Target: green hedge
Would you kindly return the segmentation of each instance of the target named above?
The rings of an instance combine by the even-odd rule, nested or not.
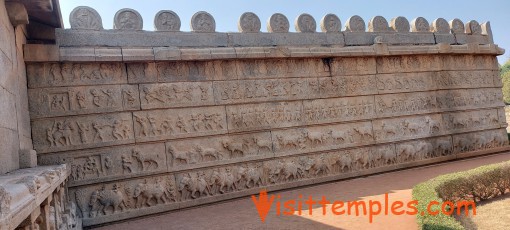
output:
[[[452,216],[449,216],[441,213],[435,216],[429,215],[427,209],[428,204],[432,201],[436,201],[440,203],[444,201],[450,201],[455,202],[459,200],[473,200],[477,202],[481,200],[490,199],[503,194],[510,189],[510,161],[502,163],[484,166],[467,171],[443,175],[417,185],[413,189],[413,199],[418,201],[418,213],[426,213],[423,215],[417,214],[417,221],[420,228],[428,230],[460,230],[465,228]],[[442,211],[440,205],[435,205],[432,210]]]

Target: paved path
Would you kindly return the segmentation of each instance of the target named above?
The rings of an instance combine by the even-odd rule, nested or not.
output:
[[[172,229],[361,229],[365,230],[370,229],[417,229],[415,216],[404,215],[400,216],[391,215],[385,216],[375,216],[372,225],[368,220],[368,216],[348,216],[344,215],[338,216],[331,213],[331,205],[326,216],[322,215],[322,206],[314,206],[312,217],[308,215],[277,216],[273,205],[265,223],[261,222],[251,198],[247,197],[221,203],[167,213],[156,216],[147,217],[107,226],[97,229],[106,230],[118,229],[123,230],[130,230],[141,229],[145,230]],[[330,200],[354,201],[359,200],[377,200],[384,202],[384,193],[389,193],[389,201],[400,200],[404,202],[411,200],[411,190],[414,185],[442,174],[467,170],[483,165],[501,162],[510,160],[510,152],[508,153],[500,154],[446,163],[360,178],[329,183],[273,193],[281,195],[283,201],[290,199],[297,199],[300,193],[306,197],[312,195],[316,201],[323,196]]]

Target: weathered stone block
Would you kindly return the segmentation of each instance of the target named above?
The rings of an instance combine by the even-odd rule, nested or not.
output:
[[[467,44],[471,43],[480,44],[490,44],[492,43],[489,36],[485,35],[477,35],[471,34],[473,35],[463,34],[455,34],[456,43],[459,44]]]
[[[181,109],[154,110],[150,111],[139,111],[133,113],[134,121],[134,129],[137,142],[172,139],[220,134],[225,134],[227,131],[225,108],[221,106],[214,107],[208,107]]]
[[[123,53],[121,48],[95,48],[94,53],[95,51],[95,61],[100,62],[118,61],[122,61],[123,59]]]
[[[131,83],[153,83],[158,82],[158,71],[156,67],[156,63],[152,62],[147,62],[149,63],[126,63],[127,69],[127,74],[128,82]]]
[[[168,159],[172,159],[168,163],[170,171],[188,169],[232,163],[269,158],[273,156],[273,144],[271,140],[271,135],[268,131],[261,133],[255,133],[239,135],[228,135],[202,138],[198,138],[170,141],[166,143],[166,148],[168,152]]]
[[[42,64],[27,64],[27,75],[29,88],[52,87],[86,85],[95,85],[118,84],[127,83],[127,75],[125,70],[125,66],[119,63],[46,63]]]
[[[359,96],[357,97],[337,98],[306,100],[303,101],[303,121],[307,124],[336,123],[340,122],[371,119],[375,117],[375,111],[374,96]]]
[[[133,122],[131,113],[116,113],[112,114],[93,115],[37,120],[32,122],[32,130],[34,147],[37,152],[42,153],[54,152],[71,150],[89,148],[95,148],[105,146],[134,143]]]
[[[436,89],[435,82],[437,72],[423,72],[421,73],[401,73],[379,74],[376,75],[376,82],[379,95],[380,94],[394,93],[407,92],[430,91]],[[437,80],[443,80],[442,78]]]
[[[295,126],[299,126],[305,123],[303,119],[303,103],[300,101],[295,101],[291,102],[278,102],[254,104],[232,105],[227,106],[226,109],[229,131],[234,132],[253,130],[262,130],[274,128],[278,128]]]
[[[400,143],[396,144],[396,159],[398,163],[422,161],[427,159],[454,155],[452,140],[451,136],[444,136],[444,137],[424,139],[405,142]]]
[[[457,43],[454,34],[448,34],[434,33],[435,41],[436,39],[436,44],[443,43],[449,44],[453,45]]]
[[[440,56],[440,62],[442,65],[441,70],[461,70],[465,71],[472,70],[499,70],[498,62],[495,57],[487,55],[478,55],[467,54],[463,55],[452,55]]]
[[[3,151],[0,151],[0,157],[3,163],[0,166],[0,173],[3,174],[15,170],[19,168],[19,144],[19,140],[18,133],[13,130],[0,127],[0,139],[3,141],[0,141],[0,147]]]
[[[508,139],[507,134],[505,129],[496,129],[494,130],[489,130],[485,131],[454,135],[453,137],[454,153],[457,154],[474,151],[488,149],[496,147],[504,146],[508,145]]]
[[[140,84],[140,96],[142,109],[167,108],[214,105],[214,99],[213,95],[212,82],[180,82],[176,83]]]
[[[354,75],[363,75],[374,74],[378,73],[376,69],[376,59],[371,57],[357,57],[353,58],[334,58],[331,63],[329,63],[331,69],[331,73],[333,76]]]
[[[172,60],[170,61],[177,60],[181,60],[181,50],[175,47],[154,47],[153,50],[155,58],[155,60]]]
[[[189,81],[203,81],[214,80],[215,74],[214,63],[207,61],[191,61],[187,62],[162,62],[156,63],[156,67],[158,76],[158,82],[166,82]]]
[[[153,61],[155,60],[154,53],[152,48],[122,48],[122,57],[123,61],[127,62],[132,61]]]
[[[60,61],[79,62],[92,62],[96,61],[95,56],[95,50],[94,48],[82,47],[60,47]]]
[[[442,65],[442,61],[439,56],[435,55],[412,55],[407,56],[400,56],[378,57],[377,60],[377,73],[393,73],[416,72],[420,72],[437,71],[441,70]]]
[[[500,81],[499,71],[487,70],[474,70],[472,71],[444,71],[438,72],[438,74],[434,76],[434,79],[437,89],[446,89],[469,88],[497,87],[500,87],[492,81]]]
[[[154,174],[168,171],[167,162],[167,155],[165,152],[165,145],[162,143],[144,144],[120,146],[90,150],[85,150],[59,153],[57,154],[44,154],[39,157],[39,163],[43,165],[51,165],[67,163],[71,166],[71,174],[69,184],[71,186],[77,186],[95,183],[103,183],[109,181],[120,179]]]
[[[319,88],[321,97],[340,97],[349,96],[366,95],[377,94],[377,89],[375,75],[364,75],[362,76],[348,76],[326,77],[318,79],[319,83]]]
[[[372,120],[375,139],[378,143],[423,138],[434,136],[438,136],[447,132],[446,128],[443,125],[443,121],[441,115],[437,114],[429,114],[429,115],[392,118],[381,120]]]
[[[35,150],[29,149],[20,149],[19,156],[19,165],[20,169],[27,168],[32,168],[37,166],[37,154]]]
[[[375,142],[374,135],[372,131],[372,126],[371,122],[360,122],[356,123],[340,124],[324,126],[315,126],[303,128],[298,128],[283,130],[272,131],[272,135],[273,145],[275,149],[275,155],[279,156],[286,155],[293,155],[301,153],[323,151],[335,149],[374,144]]]
[[[31,44],[25,44],[23,47],[24,55],[23,57],[26,62],[47,62],[60,61],[60,51],[58,46],[53,45]]]
[[[215,100],[220,104],[230,104],[256,102],[269,100],[274,101],[292,100],[303,99],[317,98],[319,94],[319,88],[316,78],[302,78],[298,79],[283,79],[279,80],[275,79],[257,80],[218,81],[213,82],[214,94]]]
[[[13,130],[18,130],[17,126],[16,101],[16,95],[11,94],[11,93],[4,89],[0,87],[0,126],[1,128],[5,128]]]
[[[33,119],[36,118],[74,115],[96,113],[103,113],[121,111],[140,110],[140,102],[138,92],[138,87],[135,85],[112,85],[110,86],[92,86],[70,87],[47,88],[31,89],[29,91],[30,111]]]

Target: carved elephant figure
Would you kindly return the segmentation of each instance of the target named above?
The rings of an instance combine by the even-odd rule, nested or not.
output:
[[[95,217],[100,211],[104,215],[106,215],[106,209],[111,206],[113,210],[112,214],[116,212],[119,207],[123,211],[128,207],[126,201],[126,197],[122,191],[118,190],[118,187],[115,186],[113,190],[97,190],[92,193],[89,204],[91,207],[90,213],[90,217]]]

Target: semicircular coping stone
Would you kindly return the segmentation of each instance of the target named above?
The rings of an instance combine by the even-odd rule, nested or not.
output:
[[[390,22],[390,27],[396,32],[403,33],[410,32],[410,24],[407,18],[401,16],[397,16],[399,17],[393,18]]]
[[[456,18],[456,19],[451,20],[449,23],[451,29],[451,33],[456,34],[460,34],[465,33],[465,29],[464,24],[461,20]]]
[[[207,12],[203,11],[199,11],[194,14],[191,19],[190,25],[193,32],[215,32],[216,26],[215,20],[214,19],[212,15]]]
[[[244,12],[240,17],[238,23],[238,28],[239,32],[244,33],[253,33],[260,32],[261,26],[261,22],[259,18],[255,13],[251,12]]]
[[[102,20],[98,12],[94,9],[90,7],[86,6],[79,6],[75,8],[74,8],[69,17],[69,21],[72,29],[91,30],[99,30],[103,29]]]
[[[386,19],[384,17],[380,16],[375,16],[369,21],[368,26],[368,31],[371,32],[387,32],[389,29],[388,23]]]
[[[181,23],[181,21],[178,15],[174,12],[170,10],[161,10],[155,15],[154,22],[154,26],[156,31],[180,31]]]
[[[443,34],[447,34],[450,33],[450,26],[446,19],[442,18],[436,18],[432,23],[432,32],[437,33]]]
[[[304,13],[303,13],[296,18],[295,23],[295,30],[298,32],[307,33],[311,33],[316,32],[317,26],[316,20],[310,14]]]
[[[412,20],[411,25],[411,31],[414,32],[430,32],[430,26],[428,22],[425,18],[421,17],[419,17]]]
[[[143,20],[141,16],[136,10],[127,8],[125,8],[118,11],[117,12],[114,17],[114,29],[123,30],[142,30],[143,28]]]
[[[323,32],[340,32],[341,28],[341,21],[336,14],[326,14],[321,20],[320,25],[322,33]]]
[[[280,13],[274,13],[269,19],[267,23],[267,28],[268,32],[275,33],[284,33],[289,32],[290,24],[286,16]]]
[[[346,31],[351,32],[365,32],[366,28],[364,20],[360,16],[356,15],[354,15],[347,20],[346,25]]]
[[[482,31],[480,24],[475,20],[470,20],[472,21],[467,22],[465,26],[465,29],[467,34],[475,35],[479,35],[483,32]]]

